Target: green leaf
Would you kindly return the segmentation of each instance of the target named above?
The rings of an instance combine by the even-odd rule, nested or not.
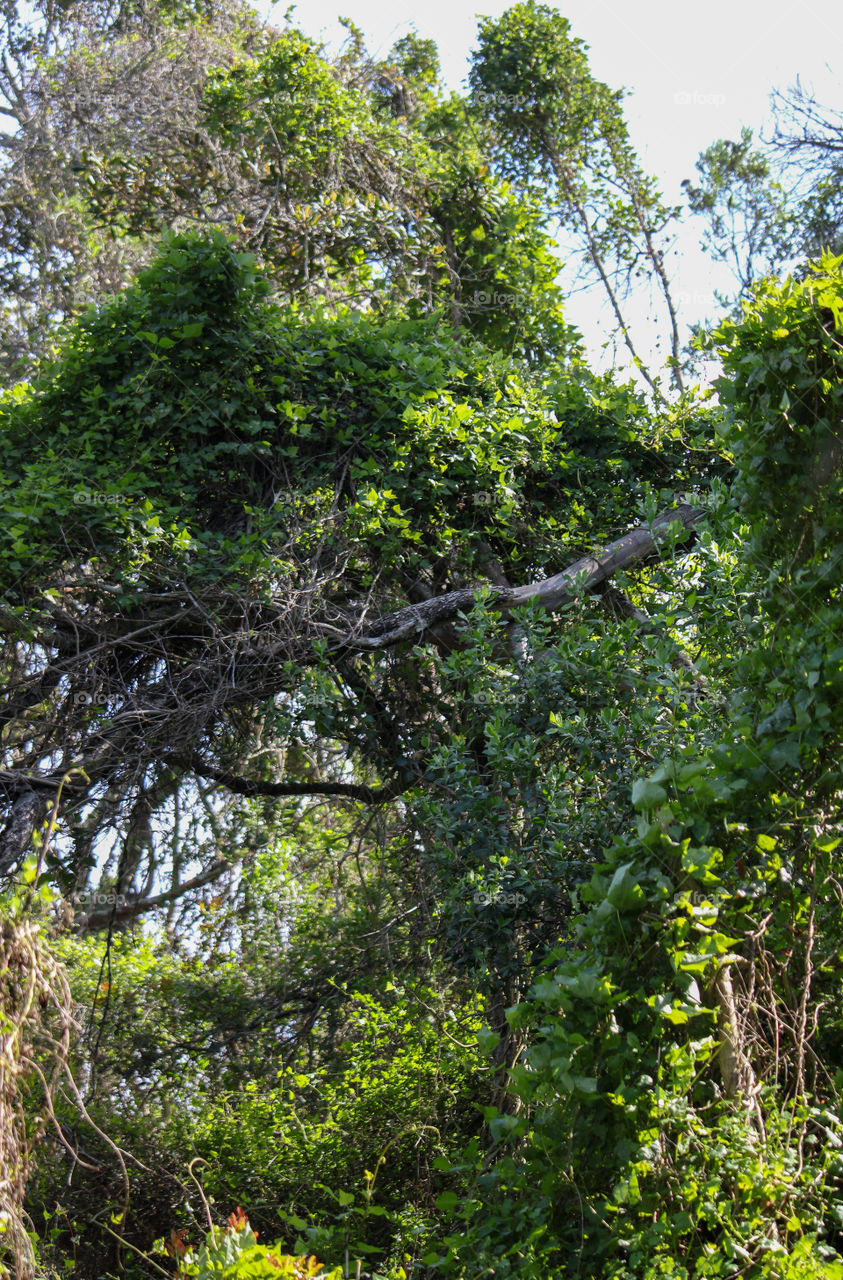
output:
[[[641,909],[646,903],[646,896],[637,879],[632,863],[627,863],[617,868],[612,879],[607,895],[607,900],[616,910],[621,911]]]
[[[487,1027],[481,1027],[476,1034],[477,1045],[481,1053],[487,1056],[491,1055],[499,1043],[501,1038],[499,1033],[493,1031]]]
[[[632,785],[632,803],[635,808],[641,810],[653,808],[667,801],[667,791],[659,783],[655,783],[648,779],[639,779]]]

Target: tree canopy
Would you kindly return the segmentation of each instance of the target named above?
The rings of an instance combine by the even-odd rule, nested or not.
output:
[[[566,18],[533,0],[481,23],[466,94],[444,90],[434,44],[411,34],[376,60],[354,27],[333,59],[288,21],[277,31],[236,5],[78,4],[5,14],[6,167],[0,173],[0,266],[6,290],[0,424],[0,707],[3,728],[0,933],[0,1263],[14,1277],[402,1277],[843,1278],[840,875],[843,646],[840,621],[843,267],[828,230],[829,171],[818,165],[798,211],[752,136],[712,143],[686,187],[692,212],[709,216],[708,251],[736,265],[742,299],[695,342],[721,369],[714,389],[696,388],[670,284],[670,239],[681,215],[637,160],[623,115],[623,94],[597,80]],[[591,370],[564,293],[585,277],[606,297],[637,376]],[[641,360],[626,307],[640,272],[663,307],[663,369]]]

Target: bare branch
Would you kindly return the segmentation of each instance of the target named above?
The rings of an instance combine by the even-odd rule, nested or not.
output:
[[[491,591],[489,599],[497,611],[506,614],[519,607],[534,603],[549,611],[555,610],[574,597],[578,591],[593,591],[617,572],[654,554],[667,535],[670,526],[678,522],[685,531],[691,532],[703,515],[703,510],[683,504],[657,516],[651,525],[642,525],[612,543],[602,552],[583,557],[557,575],[516,588],[497,587]],[[465,588],[391,613],[360,633],[349,635],[342,647],[361,650],[377,650],[387,648],[418,635],[472,607],[476,597],[476,588]]]
[[[111,906],[89,913],[78,918],[77,923],[81,930],[92,931],[109,927],[112,921],[130,919],[181,897],[188,892],[201,887],[217,879],[225,872],[231,869],[231,864],[224,861],[217,861],[204,871],[191,879],[173,888],[151,897],[123,903],[118,902]]]
[[[219,783],[233,793],[245,796],[291,797],[300,796],[327,796],[348,798],[372,804],[381,804],[393,799],[407,789],[408,784],[397,779],[385,787],[373,788],[363,785],[334,782],[286,782],[276,783],[244,778],[205,763],[197,753],[182,757],[170,757],[172,763],[189,769],[196,775]]]

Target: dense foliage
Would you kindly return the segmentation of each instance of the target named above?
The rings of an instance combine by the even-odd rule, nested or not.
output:
[[[821,249],[833,240],[825,170],[796,212],[752,138],[714,143],[701,159],[690,207],[711,217],[710,252],[735,262],[745,301],[697,341],[722,370],[714,391],[688,390],[666,245],[678,217],[632,151],[620,94],[591,76],[586,49],[555,10],[530,1],[482,23],[467,95],[444,93],[433,44],[411,35],[375,61],[354,29],[334,60],[290,24],[276,32],[234,6],[80,4],[5,15],[8,54],[0,78],[14,124],[0,181],[6,379],[0,397],[0,625],[3,635],[0,873],[0,1263],[15,1280],[118,1277],[615,1278],[843,1278],[843,1007],[841,526],[843,259]],[[561,303],[558,226],[606,297],[640,378],[593,373]],[[637,270],[646,273],[664,308],[664,370],[644,367],[624,308]],[[794,277],[758,272],[797,258]]]

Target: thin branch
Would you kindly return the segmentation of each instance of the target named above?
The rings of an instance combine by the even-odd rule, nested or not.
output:
[[[217,861],[210,867],[188,881],[152,897],[115,905],[81,916],[77,922],[81,929],[91,931],[107,927],[114,920],[133,918],[140,914],[153,910],[217,879],[225,872],[231,869],[231,864],[225,861]]]
[[[343,797],[373,804],[385,803],[407,790],[408,783],[397,779],[383,788],[372,788],[367,785],[335,782],[269,782],[257,779],[248,779],[205,763],[196,752],[188,755],[168,757],[171,763],[189,769],[196,775],[219,783],[233,793],[245,796],[291,797],[300,796],[330,796]]]

